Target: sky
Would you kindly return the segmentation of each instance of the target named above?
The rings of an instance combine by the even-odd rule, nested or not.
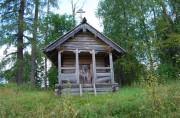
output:
[[[98,31],[102,32],[103,31],[103,27],[101,27],[100,22],[100,20],[96,17],[95,12],[97,11],[98,3],[100,0],[80,0],[79,1],[77,5],[78,6],[77,11],[82,7],[82,5],[83,7],[82,9],[84,9],[82,10],[86,12],[82,14],[82,17],[86,17],[88,23],[98,30]],[[68,14],[72,14],[72,12],[70,0],[60,0],[60,2],[59,6],[60,6],[59,10],[58,10],[60,14],[64,14],[64,13]],[[78,12],[76,15],[76,19],[80,21],[81,21],[80,19],[80,15]],[[74,2],[78,1],[78,0],[74,0]],[[83,5],[83,2],[84,1],[84,7]]]

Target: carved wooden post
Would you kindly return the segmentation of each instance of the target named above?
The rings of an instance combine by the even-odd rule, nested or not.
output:
[[[111,83],[115,84],[114,83],[114,76],[113,63],[112,52],[109,52],[109,60],[110,66],[111,78]]]
[[[95,54],[95,50],[93,48],[92,52],[92,56],[93,68],[93,82],[95,85],[96,81],[96,77],[97,79],[96,74],[96,61]]]
[[[58,81],[60,85],[61,83],[61,51],[59,49],[58,54]]]
[[[76,74],[77,84],[79,84],[79,60],[78,49],[76,49],[76,55],[75,53],[76,63]]]

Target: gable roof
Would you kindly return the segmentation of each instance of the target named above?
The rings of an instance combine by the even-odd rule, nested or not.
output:
[[[82,23],[77,26],[73,29],[71,30],[67,33],[56,40],[52,43],[47,46],[44,50],[44,53],[46,53],[55,49],[61,44],[67,40],[71,37],[75,35],[77,33],[82,30],[87,30],[94,34],[97,37],[103,41],[114,49],[119,53],[121,53],[121,56],[125,54],[125,50],[110,39],[101,33],[89,24],[87,23],[85,18],[84,18]]]

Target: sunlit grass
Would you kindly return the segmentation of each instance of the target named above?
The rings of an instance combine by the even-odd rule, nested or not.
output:
[[[17,86],[13,84],[5,85],[0,85],[0,115],[2,118],[11,117],[41,117],[45,118],[58,117],[93,117],[91,118],[100,117],[151,117],[154,112],[158,116],[167,117],[180,117],[180,90],[179,81],[170,83],[157,86],[156,91],[157,97],[153,99],[150,93],[148,93],[148,88],[144,86],[139,85],[131,87],[122,87],[118,92],[114,93],[107,93],[99,94],[95,97],[93,94],[85,93],[82,97],[78,96],[69,96],[71,95],[63,96],[54,96],[54,91],[52,90],[44,91],[46,90],[40,90],[29,87],[26,85],[21,86]],[[153,100],[156,100],[160,106],[159,105],[157,110],[153,110]]]

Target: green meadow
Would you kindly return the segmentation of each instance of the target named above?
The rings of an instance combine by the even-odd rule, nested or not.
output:
[[[3,118],[38,118],[98,118],[150,118],[176,118],[180,117],[180,81],[173,82],[162,84],[158,84],[151,86],[141,85],[137,85],[122,87],[118,92],[112,93],[100,93],[95,96],[89,93],[84,93],[82,97],[78,96],[71,96],[68,92],[64,95],[58,96],[54,96],[54,90],[44,90],[31,88],[30,86],[26,85],[17,86],[14,84],[0,85],[0,117]]]

